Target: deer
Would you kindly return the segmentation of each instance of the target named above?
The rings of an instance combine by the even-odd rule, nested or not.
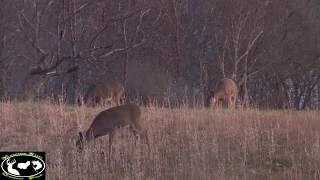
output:
[[[231,79],[227,78],[223,78],[218,81],[215,87],[214,93],[210,93],[212,94],[212,98],[210,103],[211,107],[215,106],[218,101],[221,100],[225,101],[227,105],[228,109],[231,106],[232,102],[232,100],[234,105],[237,97],[237,92],[238,92],[236,83]]]
[[[88,105],[92,105],[94,108],[96,104],[104,104],[104,100],[109,101],[113,100],[112,101],[118,106],[122,104],[120,104],[120,99],[124,91],[124,87],[119,83],[114,81],[101,81],[94,84],[91,84],[88,89],[85,95],[84,100],[84,104]]]
[[[17,171],[17,170],[13,168],[13,166],[16,162],[15,158],[14,160],[13,158],[10,162],[10,158],[9,160],[8,158],[6,162],[8,166],[7,168],[9,173],[16,175],[20,175],[19,171]]]
[[[95,118],[89,128],[85,133],[85,137],[84,138],[82,132],[79,132],[78,139],[76,143],[76,147],[78,148],[78,152],[81,152],[83,149],[84,139],[86,143],[93,140],[95,145],[95,139],[108,134],[109,136],[109,157],[112,153],[112,143],[115,136],[116,131],[121,128],[128,127],[132,131],[135,138],[135,146],[137,140],[140,135],[144,139],[148,146],[149,151],[150,149],[149,141],[148,137],[147,132],[140,124],[141,114],[140,106],[130,103],[132,104],[127,104],[113,107],[99,113]]]

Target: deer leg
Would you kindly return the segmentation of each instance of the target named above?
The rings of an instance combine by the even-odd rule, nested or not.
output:
[[[103,97],[97,97],[97,102],[96,100],[97,104],[97,105],[102,106],[104,105],[104,101]]]
[[[112,100],[115,105],[118,106],[120,105],[120,97],[117,96],[119,95],[113,95]]]
[[[100,102],[101,106],[105,107],[103,106],[106,106],[107,102],[107,100],[103,97],[101,97],[101,104]]]
[[[105,106],[105,101],[104,97],[101,97],[100,100],[99,104],[101,108],[102,107]]]
[[[94,146],[96,149],[96,138],[109,134],[109,133],[107,130],[106,132],[97,134],[93,132],[92,133],[92,137],[94,137],[90,139],[93,139]],[[103,151],[102,154],[104,153]]]
[[[135,145],[136,147],[136,142],[138,138],[138,133],[136,129],[131,125],[129,128],[130,131],[132,131],[135,137]]]
[[[118,106],[122,105],[120,103],[120,98],[122,98],[117,96],[116,99],[117,106]]]
[[[230,96],[226,98],[227,106],[227,108],[229,108],[231,103],[231,96]]]
[[[225,105],[225,99],[223,98],[218,99],[216,101],[216,105],[214,105],[218,108],[223,108]]]
[[[136,137],[136,140],[138,136],[136,135],[138,134],[143,138],[148,146],[149,151],[150,151],[150,147],[148,135],[147,131],[142,128],[140,124],[134,124],[136,125],[132,125],[132,130],[134,133]]]
[[[150,151],[150,145],[147,131],[145,129],[144,133],[144,137],[145,137],[148,148],[149,153]]]
[[[96,106],[99,102],[99,98],[97,97],[92,98],[94,99],[92,102],[92,106],[95,107],[96,107]]]
[[[227,99],[225,98],[221,98],[217,100],[218,107],[223,108],[226,106],[227,106]]]
[[[236,106],[236,99],[237,95],[232,96],[233,98],[232,97],[233,105],[234,109]]]
[[[105,102],[105,106],[112,106],[112,102],[110,101],[114,100],[111,98],[113,97],[107,96],[104,98]]]
[[[107,97],[105,100],[105,106],[111,106],[109,98]]]
[[[118,105],[117,101],[116,96],[113,96],[111,101],[109,102],[112,103],[112,106],[118,106]]]
[[[112,145],[113,139],[115,134],[114,131],[110,131],[112,132],[109,132],[109,157],[111,157],[112,149]]]

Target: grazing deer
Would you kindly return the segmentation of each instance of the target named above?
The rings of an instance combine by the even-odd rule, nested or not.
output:
[[[103,104],[103,100],[110,101],[112,100],[118,107],[120,104],[120,99],[124,91],[124,87],[120,84],[118,82],[112,81],[102,81],[91,85],[86,93],[84,99],[84,103],[87,105],[91,105],[91,103],[93,107],[97,104]]]
[[[82,152],[83,146],[83,138],[88,142],[93,139],[95,141],[96,138],[102,136],[109,134],[109,157],[111,154],[112,146],[112,142],[115,135],[117,129],[124,127],[129,126],[129,128],[133,133],[137,140],[139,135],[146,140],[149,149],[149,142],[146,129],[145,131],[140,124],[141,112],[139,105],[134,104],[127,104],[119,106],[113,107],[104,111],[100,112],[93,121],[91,125],[85,134],[85,139],[80,131],[79,136],[76,145],[78,147],[78,151]]]
[[[227,104],[228,109],[232,103],[235,104],[236,99],[238,90],[237,91],[237,86],[233,80],[228,78],[224,78],[222,79],[221,79],[217,82],[213,96],[211,100],[211,107],[216,105],[216,103],[220,100],[222,100],[226,102]],[[233,97],[233,101],[232,99]]]

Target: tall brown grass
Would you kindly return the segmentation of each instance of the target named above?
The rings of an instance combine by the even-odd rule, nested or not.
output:
[[[142,108],[144,125],[148,131],[150,142],[150,152],[145,144],[139,141],[134,146],[134,138],[129,130],[124,129],[119,130],[115,139],[112,159],[108,158],[108,136],[98,138],[95,146],[87,143],[83,153],[78,153],[75,146],[78,132],[86,130],[94,118],[104,108],[94,108],[59,106],[47,104],[40,104],[9,102],[0,104],[0,151],[45,151],[47,156],[46,165],[47,179],[74,179],[78,180],[125,179],[173,179],[182,180],[189,179],[193,180],[216,179],[320,179],[320,112],[312,111],[287,111],[235,110],[208,109],[202,108],[191,109],[187,108],[167,109],[154,107]]]

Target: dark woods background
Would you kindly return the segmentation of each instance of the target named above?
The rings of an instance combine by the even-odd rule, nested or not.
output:
[[[117,80],[125,85],[125,101],[138,100],[145,104],[150,100],[162,105],[178,106],[182,104],[193,106],[207,105],[207,99],[217,80],[223,77],[233,78],[239,87],[239,105],[246,107],[312,109],[320,108],[320,2],[312,0],[133,0],[23,0],[0,0],[0,100],[27,100],[42,101],[49,97],[62,97],[66,104],[75,104],[79,96],[83,96],[90,83],[105,79]]]

